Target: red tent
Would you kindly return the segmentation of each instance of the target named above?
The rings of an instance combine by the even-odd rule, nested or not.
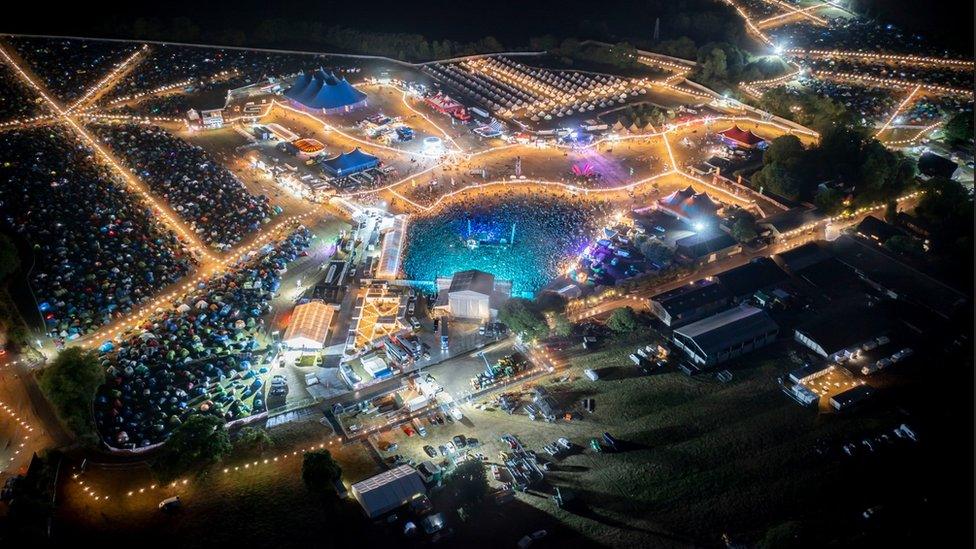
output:
[[[753,147],[765,141],[751,131],[742,130],[736,124],[735,126],[718,133],[723,137],[737,144],[747,147]]]

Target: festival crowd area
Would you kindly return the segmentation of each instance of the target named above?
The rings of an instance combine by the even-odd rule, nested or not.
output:
[[[539,190],[531,194],[521,191],[504,190],[488,198],[475,196],[455,201],[426,217],[414,219],[408,226],[404,268],[408,278],[415,280],[434,280],[439,276],[449,276],[463,270],[476,269],[492,273],[499,278],[513,281],[513,295],[530,295],[542,289],[562,272],[570,259],[575,259],[597,234],[597,230],[613,211],[612,205],[601,201],[567,197],[563,194]],[[481,241],[475,249],[465,248],[468,240]]]
[[[786,48],[802,48],[814,50],[838,50],[858,52],[884,52],[936,57],[951,56],[946,50],[940,48],[922,36],[904,31],[895,26],[864,18],[847,19],[843,18],[828,19],[828,26],[821,26],[808,22],[800,22],[770,29],[766,31],[774,42]]]
[[[230,249],[263,223],[268,223],[274,212],[265,195],[252,196],[237,178],[199,147],[188,143],[155,126],[128,124],[94,125],[95,133],[127,162],[129,166],[150,188],[155,195],[164,200],[181,216],[205,243],[218,250]]]
[[[114,344],[106,343],[100,348],[102,365],[106,367],[107,381],[99,390],[94,406],[96,425],[105,443],[118,448],[139,448],[164,441],[172,430],[193,413],[213,414],[227,421],[237,420],[265,410],[263,383],[260,377],[269,370],[261,364],[265,357],[257,338],[265,325],[264,316],[270,312],[272,299],[280,287],[281,274],[309,245],[312,233],[301,226],[287,238],[248,255],[228,271],[201,283],[174,303],[171,309],[157,314]]]
[[[79,99],[94,85],[107,75],[114,66],[123,61],[141,46],[137,43],[125,43],[71,39],[60,39],[25,37],[12,37],[8,40],[30,66],[59,99],[71,103]]]
[[[41,106],[43,101],[30,89],[6,63],[0,63],[0,123],[8,122],[15,119],[19,120],[48,112]]]
[[[32,251],[34,264],[29,270],[29,280],[49,335],[59,341],[75,338],[94,331],[149,299],[161,288],[180,279],[194,266],[195,260],[174,234],[158,223],[152,212],[117,183],[108,170],[95,163],[92,151],[78,143],[65,129],[54,126],[31,130],[10,130],[0,133],[0,207],[3,225],[26,241]]]

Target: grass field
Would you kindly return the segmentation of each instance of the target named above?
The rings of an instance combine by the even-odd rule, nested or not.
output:
[[[347,501],[335,509],[321,502],[305,488],[301,478],[301,452],[295,456],[265,465],[262,458],[255,458],[259,464],[243,469],[244,461],[231,457],[204,476],[190,479],[186,485],[149,487],[153,481],[147,469],[91,469],[79,478],[87,483],[66,482],[61,490],[56,534],[61,541],[78,537],[96,540],[126,541],[185,547],[274,546],[280,543],[286,546],[323,542],[322,546],[339,545],[346,535],[370,530],[356,503]],[[267,452],[267,457],[319,443],[331,434],[331,430],[315,422],[286,425],[271,431],[274,449]],[[348,485],[380,472],[379,467],[361,444],[328,447],[343,470],[343,481]],[[162,513],[155,508],[160,500],[178,494],[183,499],[183,509],[173,514]],[[86,486],[110,499],[96,501],[84,492]],[[130,488],[136,492],[131,496],[125,494]],[[232,470],[228,473],[221,472],[224,466]]]
[[[557,460],[544,485],[519,496],[519,504],[538,510],[536,528],[564,528],[598,545],[663,547],[721,545],[722,534],[751,542],[761,540],[770,527],[796,521],[804,531],[817,531],[810,538],[828,542],[857,534],[861,512],[882,500],[913,501],[932,479],[903,480],[901,472],[926,466],[931,456],[914,447],[893,447],[879,451],[881,457],[853,459],[841,453],[841,446],[895,427],[904,419],[891,407],[871,408],[850,416],[824,415],[798,405],[781,392],[775,379],[796,366],[787,359],[782,344],[758,352],[731,366],[735,379],[724,385],[707,374],[693,379],[674,372],[641,377],[626,357],[642,339],[638,337],[569,359],[570,367],[540,382],[559,403],[569,408],[585,397],[595,398],[596,410],[579,421],[548,423],[530,421],[521,411],[511,416],[500,410],[482,411],[466,405],[462,424],[431,428],[426,439],[391,431],[379,439],[399,443],[398,453],[417,460],[427,459],[421,451],[422,444],[440,445],[458,432],[482,441],[482,450],[494,463],[505,446],[497,438],[504,433],[517,434],[526,446],[542,454],[541,447],[563,435],[584,449]],[[623,443],[620,451],[595,454],[588,446],[590,438],[598,438],[607,430]],[[560,510],[549,498],[557,486],[576,495],[575,504]],[[584,368],[600,369],[601,379],[593,382],[581,375]]]

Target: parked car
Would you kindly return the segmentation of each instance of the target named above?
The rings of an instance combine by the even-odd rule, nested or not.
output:
[[[413,429],[410,425],[406,423],[402,425],[402,429],[405,434],[409,437],[412,437],[415,433]]]
[[[436,458],[438,454],[434,447],[430,445],[425,445],[423,448],[424,452],[430,457],[432,458]]]
[[[180,496],[175,496],[162,500],[158,505],[158,509],[162,511],[173,511],[181,507],[182,504]]]
[[[458,448],[464,448],[467,444],[466,438],[462,435],[457,435],[452,438],[454,445]]]

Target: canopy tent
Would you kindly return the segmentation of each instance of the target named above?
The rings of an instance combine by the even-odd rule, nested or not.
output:
[[[746,148],[753,148],[758,147],[765,143],[765,140],[755,134],[750,130],[742,130],[736,125],[731,126],[733,127],[717,133],[722,137],[722,139],[731,145]]]
[[[332,73],[319,69],[312,73],[304,73],[299,75],[291,87],[284,92],[285,96],[300,108],[318,111],[328,114],[338,112],[347,112],[356,108],[366,105],[367,95],[353,87],[347,80],[338,78]]]
[[[341,177],[376,167],[381,163],[378,158],[369,154],[362,152],[358,147],[347,153],[342,153],[334,157],[325,160],[321,162],[322,167],[329,173],[337,177]]]
[[[693,187],[689,186],[685,189],[675,191],[659,201],[661,208],[686,221],[701,223],[707,223],[716,216],[721,207],[705,193],[696,193]]]

